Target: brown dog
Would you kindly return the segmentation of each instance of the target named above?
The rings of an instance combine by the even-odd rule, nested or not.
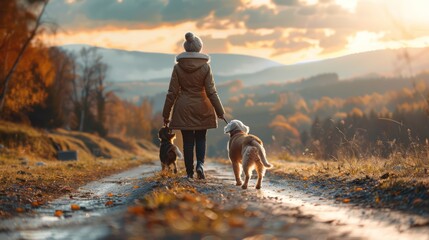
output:
[[[161,142],[160,145],[160,150],[159,155],[162,166],[162,170],[166,170],[164,169],[170,170],[170,165],[173,165],[173,169],[174,173],[177,173],[177,167],[176,160],[177,158],[182,159],[183,159],[183,155],[180,151],[177,146],[173,144],[174,139],[176,138],[176,134],[172,133],[171,129],[167,127],[163,127],[158,131],[158,136]]]
[[[245,125],[239,120],[231,120],[224,129],[224,133],[230,135],[230,139],[228,143],[228,152],[230,160],[231,160],[236,180],[236,185],[240,186],[241,184],[243,189],[247,189],[248,185],[253,169],[256,169],[258,176],[256,187],[256,189],[260,189],[262,184],[263,177],[265,174],[266,168],[271,168],[272,166],[266,158],[266,153],[263,147],[263,142],[256,136],[248,134],[249,132],[249,127]],[[241,172],[243,168],[245,175],[245,180],[243,184],[241,178]]]

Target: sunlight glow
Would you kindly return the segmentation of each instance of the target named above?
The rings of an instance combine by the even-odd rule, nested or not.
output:
[[[354,12],[356,8],[357,5],[357,1],[359,0],[335,0],[336,3],[346,9],[350,11],[350,12]]]
[[[270,5],[272,4],[271,0],[245,0],[244,2],[252,6]]]
[[[312,32],[305,28],[278,27],[272,28],[248,29],[244,23],[231,24],[227,19],[221,20],[213,16],[207,16],[207,22],[215,22],[224,28],[199,27],[195,21],[189,21],[173,25],[167,24],[154,28],[148,28],[144,26],[129,28],[106,24],[101,27],[75,30],[60,32],[53,36],[45,36],[40,39],[53,45],[76,44],[87,44],[103,47],[150,52],[175,53],[182,50],[181,43],[185,32],[191,31],[202,37],[207,44],[205,50],[209,53],[218,52],[244,54],[267,58],[287,64],[319,59],[335,57],[352,53],[388,48],[415,47],[429,47],[429,18],[427,14],[429,7],[429,0],[393,0],[389,1],[379,0],[331,0],[336,3],[359,18],[368,6],[376,6],[377,12],[367,19],[362,19],[363,25],[352,24],[347,33],[347,44],[341,46],[335,51],[326,52],[318,44],[323,37],[331,37],[338,30],[334,28],[315,29],[313,36],[305,36],[306,32]],[[273,45],[274,39],[255,41],[249,40],[246,44],[238,45],[231,44],[228,39],[232,35],[237,35],[249,33],[255,33],[259,35],[269,35],[274,31],[282,32],[285,43],[283,49],[277,49]],[[312,45],[308,48],[288,51],[287,46],[288,36],[290,32],[298,33],[294,37],[293,41],[298,43],[304,40]],[[280,8],[271,0],[243,0],[246,7],[253,8],[264,6],[273,9]],[[319,4],[320,0],[301,0],[301,4]],[[68,4],[76,4],[78,0],[61,0]],[[114,0],[120,4],[124,4],[126,0]],[[366,25],[374,24],[374,30]],[[324,35],[317,35],[320,31],[324,31]],[[375,14],[379,11],[379,17]],[[209,46],[214,46],[211,50]],[[89,21],[85,19],[81,21]],[[356,25],[356,29],[352,28]]]
[[[429,7],[429,1],[425,0],[411,0],[406,2],[402,1],[401,0],[400,4],[397,9],[400,9],[400,13],[399,11],[400,16],[398,17],[403,17],[404,21],[423,24],[429,24],[429,17],[428,13]],[[393,8],[392,11],[394,11]]]

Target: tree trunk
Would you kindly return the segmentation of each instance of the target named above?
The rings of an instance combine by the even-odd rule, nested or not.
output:
[[[83,132],[84,124],[85,111],[84,107],[82,107],[80,120],[79,129],[80,132]]]

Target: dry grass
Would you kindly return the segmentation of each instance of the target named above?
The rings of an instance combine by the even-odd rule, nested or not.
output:
[[[110,141],[90,134],[61,130],[57,130],[49,132],[37,130],[27,126],[6,122],[0,122],[0,143],[6,147],[0,150],[0,217],[9,216],[16,214],[16,209],[28,212],[49,200],[72,191],[83,184],[139,165],[146,162],[151,162],[157,159],[157,152],[152,151],[157,148],[144,140],[140,145],[134,140],[121,139],[121,145],[116,145]],[[78,161],[59,161],[55,159],[56,151],[53,142],[65,150],[78,150]],[[145,148],[141,147],[146,144]]]
[[[398,155],[389,159],[382,159],[373,157],[365,159],[344,159],[336,161],[325,161],[299,158],[299,161],[287,161],[279,160],[273,161],[275,168],[271,171],[277,175],[288,179],[300,189],[304,189],[310,193],[318,196],[322,195],[326,197],[334,199],[340,202],[356,204],[366,207],[383,208],[394,209],[417,214],[429,214],[429,166],[426,159],[411,157],[402,157],[402,155]]]
[[[364,159],[349,158],[336,161],[330,161],[316,160],[309,158],[299,158],[284,160],[274,160],[273,162],[276,167],[274,172],[281,174],[292,174],[300,178],[319,177],[324,176],[325,178],[334,177],[340,177],[346,179],[369,178],[378,179],[385,174],[389,175],[388,179],[387,184],[393,184],[396,182],[408,182],[414,185],[421,183],[422,184],[429,184],[429,163],[423,159],[412,157],[407,157],[405,158],[398,156],[389,159],[385,159],[373,157]]]

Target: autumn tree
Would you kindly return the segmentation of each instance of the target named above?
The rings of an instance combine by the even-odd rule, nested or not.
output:
[[[46,95],[42,91],[41,86],[48,85],[52,82],[52,77],[48,72],[49,67],[46,61],[46,49],[38,48],[34,42],[34,39],[39,32],[41,24],[41,18],[48,3],[48,0],[28,0],[24,1],[14,0],[8,1],[0,1],[0,112],[6,107],[10,113],[18,113],[23,108],[29,107],[43,100]],[[8,115],[2,113],[2,117]]]
[[[59,48],[53,47],[49,49],[49,56],[51,63],[54,76],[53,83],[45,88],[46,96],[45,100],[39,104],[35,105],[32,110],[28,114],[31,122],[33,126],[48,128],[65,127],[70,127],[74,124],[72,122],[73,117],[72,113],[73,109],[72,99],[73,87],[72,83],[76,77],[76,70],[75,72],[76,63],[73,55],[65,52]]]

